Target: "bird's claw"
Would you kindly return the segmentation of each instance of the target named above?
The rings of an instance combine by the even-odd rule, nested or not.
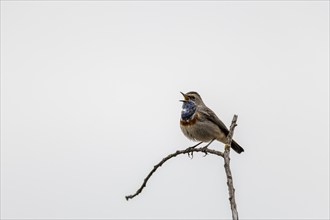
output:
[[[201,148],[203,153],[204,153],[203,157],[204,157],[209,153],[206,151],[208,146],[204,146],[206,147]]]
[[[196,147],[194,146],[192,147],[190,147],[186,149],[190,152],[188,152],[188,157],[191,159],[193,159],[193,151],[189,151],[192,150]]]

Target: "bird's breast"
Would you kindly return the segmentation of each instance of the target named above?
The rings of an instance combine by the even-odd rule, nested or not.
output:
[[[191,118],[187,119],[186,120],[181,118],[180,123],[181,126],[191,126],[195,124],[198,118],[198,114],[196,114],[198,113],[194,114]]]
[[[196,139],[196,125],[198,119],[198,115],[196,114],[194,114],[191,118],[186,120],[182,119],[180,121],[180,127],[185,136],[190,139],[195,141]]]

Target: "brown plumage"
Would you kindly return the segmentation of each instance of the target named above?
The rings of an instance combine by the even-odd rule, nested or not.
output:
[[[196,92],[189,92],[185,94],[181,93],[184,97],[185,100],[181,100],[185,103],[188,102],[190,103],[186,105],[184,103],[184,107],[189,109],[183,109],[181,116],[180,125],[181,129],[185,136],[192,140],[196,141],[209,142],[215,139],[223,143],[226,143],[229,130],[222,121],[218,118],[214,112],[205,105],[200,95]],[[245,151],[237,142],[233,140],[231,146],[232,149],[238,153]],[[187,110],[191,115],[187,120],[186,115]]]

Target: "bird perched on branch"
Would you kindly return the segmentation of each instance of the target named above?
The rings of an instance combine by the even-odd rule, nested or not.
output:
[[[223,122],[218,118],[214,112],[205,105],[200,95],[196,92],[192,91],[185,94],[181,92],[185,100],[179,100],[183,102],[181,114],[180,126],[182,131],[186,137],[192,140],[196,141],[200,141],[200,143],[192,147],[195,147],[203,142],[210,142],[204,147],[208,147],[215,139],[219,141],[226,144],[227,142],[227,136],[229,133],[229,131]],[[233,140],[232,139],[231,148],[238,153],[245,151],[238,143]]]

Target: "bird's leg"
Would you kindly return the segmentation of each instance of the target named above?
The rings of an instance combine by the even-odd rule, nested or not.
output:
[[[205,149],[217,138],[213,138],[207,145],[202,148]]]
[[[204,142],[200,142],[195,145],[191,147],[188,148],[194,148],[198,146],[202,143]]]
[[[213,138],[207,145],[202,148],[203,150],[206,150],[208,147],[216,138]],[[205,154],[204,157],[208,154],[206,151],[203,153]]]
[[[204,142],[200,142],[195,145],[191,147],[188,147],[187,150],[191,150],[195,148],[201,144],[202,143]],[[193,152],[188,152],[188,157],[192,159],[193,157]]]

